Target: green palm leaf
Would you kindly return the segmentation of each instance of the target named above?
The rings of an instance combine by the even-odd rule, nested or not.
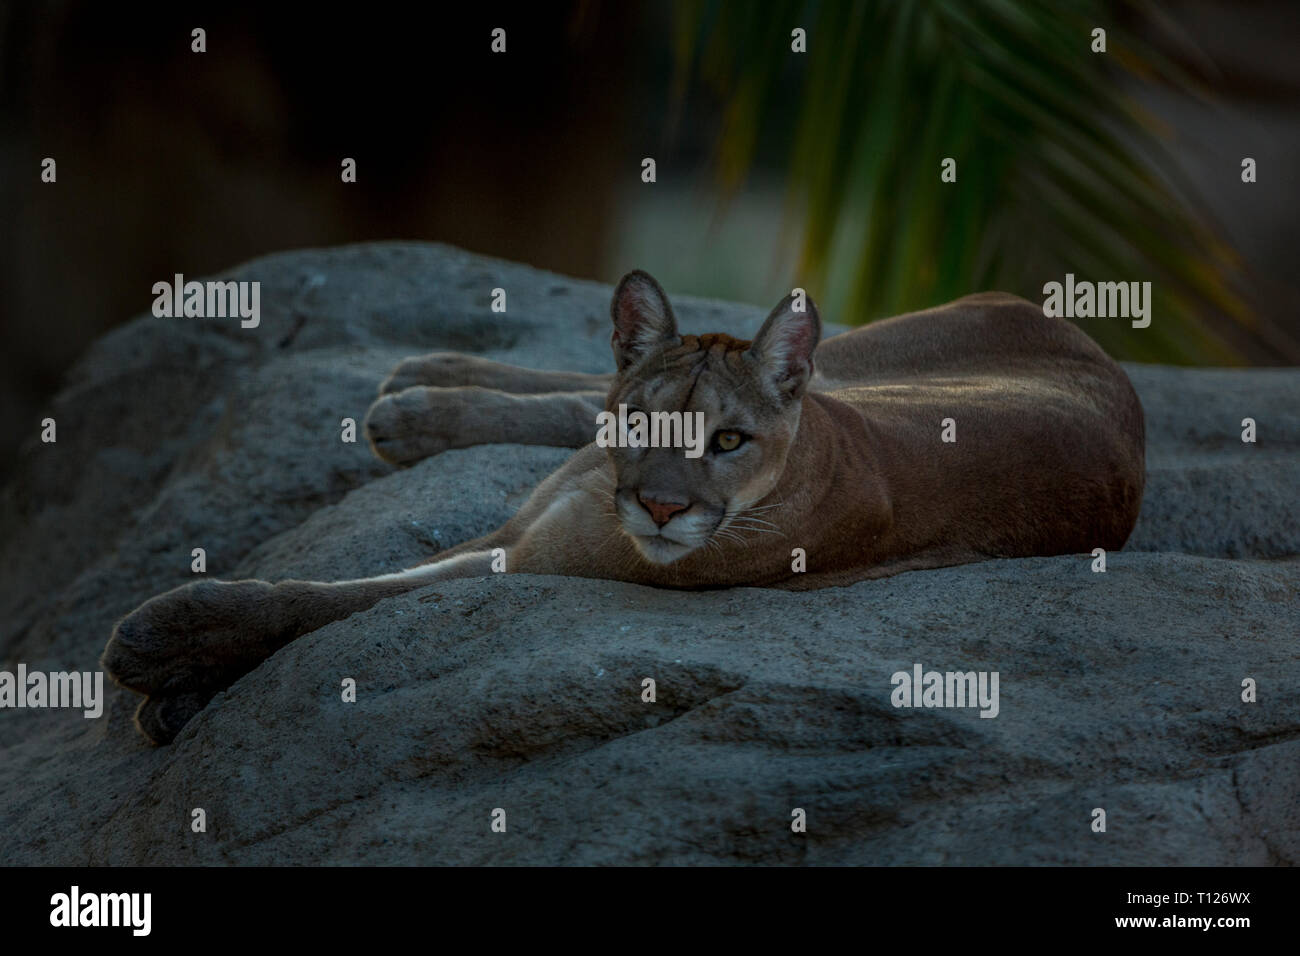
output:
[[[1248,326],[1252,319],[1237,290],[1237,257],[1195,212],[1193,192],[1171,161],[1156,124],[1122,93],[1124,75],[1192,85],[1193,79],[1123,29],[1124,4],[1099,0],[807,2],[780,0],[765,3],[684,1],[676,10],[677,88],[684,90],[695,73],[723,98],[725,109],[717,146],[717,167],[725,195],[741,186],[765,134],[789,142],[787,220],[803,223],[798,274],[834,319],[856,323],[933,305],[971,292],[1000,287],[1040,301],[1042,284],[1073,272],[1079,280],[1153,282],[1152,325],[1136,331],[1120,318],[1080,322],[1112,353],[1127,358],[1195,363],[1241,361],[1219,330],[1224,319]],[[790,53],[791,29],[807,29],[808,54]],[[958,182],[940,183],[940,160],[957,159]],[[1106,28],[1109,53],[1091,52],[1091,30]],[[787,109],[791,82],[798,84],[798,108]]]

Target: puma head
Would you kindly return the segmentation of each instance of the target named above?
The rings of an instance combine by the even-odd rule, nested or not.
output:
[[[747,509],[754,507],[777,485],[799,425],[803,397],[813,373],[813,354],[821,335],[820,317],[811,300],[786,297],[771,313],[752,342],[721,334],[679,335],[672,309],[660,285],[645,272],[635,271],[622,278],[612,300],[612,347],[618,372],[606,399],[606,410],[616,414],[620,405],[647,413],[703,413],[702,454],[690,458],[683,447],[608,447],[616,477],[615,504],[621,527],[648,561],[667,565],[725,535],[727,527]]]

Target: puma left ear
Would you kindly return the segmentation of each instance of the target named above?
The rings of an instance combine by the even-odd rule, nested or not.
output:
[[[761,377],[765,388],[780,398],[797,399],[802,395],[813,374],[813,354],[821,337],[821,321],[815,305],[801,289],[797,294],[788,294],[769,315],[750,347],[751,357],[759,364]]]
[[[623,277],[615,291],[611,305],[611,316],[614,328],[611,341],[617,368],[621,371],[636,362],[650,351],[677,338],[677,328],[675,318],[666,296],[656,280],[644,271],[636,270]]]

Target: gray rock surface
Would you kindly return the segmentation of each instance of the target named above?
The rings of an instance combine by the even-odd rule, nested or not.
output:
[[[4,863],[1300,863],[1300,518],[1300,370],[1232,371],[1129,366],[1147,413],[1149,478],[1141,519],[1128,547],[1094,575],[1090,555],[996,561],[799,594],[750,589],[687,595],[600,581],[517,575],[450,582],[396,598],[298,640],[214,699],[169,748],[149,748],[130,726],[136,696],[113,688],[103,719],[64,710],[0,710],[0,845]],[[205,547],[212,577],[349,577],[395,570],[502,523],[567,450],[482,445],[395,471],[339,438],[341,418],[361,420],[381,378],[404,355],[451,348],[536,367],[607,370],[609,288],[430,244],[388,243],[274,254],[222,276],[262,281],[262,322],[141,317],[95,344],[53,404],[58,444],[28,446],[3,497],[0,668],[92,669],[115,620],[146,598],[190,579],[190,549]],[[920,662],[928,669],[998,671],[1001,713],[891,707],[891,674]],[[684,329],[753,334],[763,309],[673,296]],[[509,312],[490,313],[490,289],[508,289]],[[1258,444],[1240,442],[1242,418],[1257,420]],[[808,833],[790,833],[792,808],[807,810]],[[189,832],[194,807],[207,811],[208,833]],[[357,680],[358,703],[340,702],[343,678]],[[1244,677],[1258,681],[1258,703],[1240,701]],[[507,833],[490,833],[489,814],[506,809]],[[1094,807],[1107,809],[1107,833],[1090,831]],[[656,680],[658,702],[641,702],[643,678]]]

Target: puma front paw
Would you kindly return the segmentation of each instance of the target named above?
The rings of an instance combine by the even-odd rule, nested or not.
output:
[[[166,742],[219,691],[253,668],[284,642],[285,630],[281,605],[273,596],[274,585],[260,581],[201,581],[180,587],[147,601],[118,623],[100,659],[105,670],[119,685],[150,696],[137,712],[137,725],[154,742]]]
[[[436,352],[425,355],[408,357],[400,362],[379,387],[380,395],[395,393],[417,386],[450,387],[477,384],[474,377],[476,368],[482,365],[482,359],[453,352]]]
[[[462,437],[460,433],[461,411],[464,399],[460,388],[411,387],[395,393],[384,395],[373,403],[367,413],[364,425],[365,434],[376,456],[393,464],[406,465],[437,454],[452,447],[458,447]]]

